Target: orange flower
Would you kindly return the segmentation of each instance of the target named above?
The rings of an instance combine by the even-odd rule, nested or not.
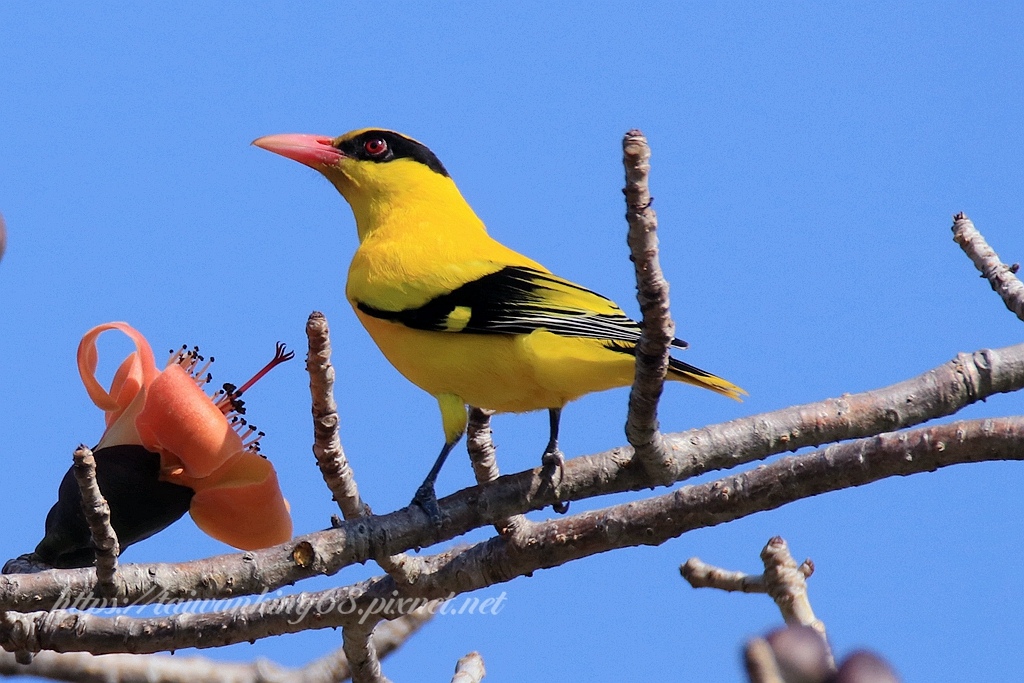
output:
[[[295,356],[279,344],[275,358],[249,382],[237,389],[230,384],[211,397],[201,389],[211,378],[206,372],[213,359],[200,367],[203,360],[197,349],[173,353],[164,371],[157,368],[152,350],[144,337],[125,322],[111,322],[93,328],[83,337],[78,350],[78,367],[89,397],[106,413],[106,429],[95,451],[120,446],[139,446],[159,456],[159,480],[193,490],[189,512],[202,531],[237,548],[248,550],[268,547],[291,539],[292,526],[287,503],[282,495],[273,466],[259,454],[259,441],[263,434],[246,423],[240,395],[274,366]],[[120,364],[108,392],[95,378],[98,356],[95,344],[99,335],[108,330],[120,330],[134,342],[135,350]]]

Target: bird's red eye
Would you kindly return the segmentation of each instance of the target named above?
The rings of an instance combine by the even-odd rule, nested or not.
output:
[[[381,138],[371,138],[364,143],[364,149],[370,156],[381,156],[387,151],[388,147],[386,141]]]

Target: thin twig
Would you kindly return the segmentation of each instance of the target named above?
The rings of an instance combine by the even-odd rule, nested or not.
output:
[[[361,499],[353,472],[344,453],[339,434],[339,418],[333,391],[335,372],[330,360],[331,350],[328,322],[321,312],[314,312],[309,316],[306,326],[309,348],[306,366],[310,379],[314,433],[313,451],[325,482],[346,519],[353,519],[367,514],[368,507]]]
[[[371,515],[369,507],[361,499],[352,469],[345,457],[339,434],[339,419],[333,391],[335,372],[330,360],[331,348],[328,322],[321,312],[313,312],[308,319],[306,328],[309,347],[307,365],[310,381],[314,427],[314,453],[324,479],[347,521]],[[376,622],[345,627],[342,631],[343,649],[354,683],[386,683],[371,635]],[[382,568],[398,580],[408,583],[412,582],[409,572],[413,563],[401,554],[394,557],[382,556],[379,561]]]
[[[339,419],[334,392],[335,371],[331,362],[331,346],[328,322],[321,312],[314,311],[308,318],[306,327],[309,349],[307,360],[307,370],[310,377],[310,386],[314,432],[313,451],[325,482],[347,521],[373,514],[368,505],[361,499],[352,469],[344,453],[339,434]],[[403,554],[394,554],[375,558],[383,569],[401,582],[413,583],[420,569],[419,558],[410,557]]]
[[[602,552],[639,545],[657,545],[694,529],[713,526],[825,492],[858,486],[887,477],[926,472],[957,463],[1024,459],[1024,416],[956,422],[858,440],[799,456],[793,456],[706,484],[686,486],[672,493],[534,524],[530,544],[516,544],[500,537],[426,558],[424,575],[412,586],[399,585],[390,577],[380,577],[344,587],[271,599],[223,613],[179,614],[163,618],[109,618],[63,610],[0,614],[0,643],[7,649],[108,652],[154,652],[188,646],[206,648],[317,628],[343,627],[358,623],[367,612],[387,620],[410,610],[412,599],[441,600]],[[481,496],[497,487],[493,484],[475,494]],[[377,517],[359,523],[370,525]]]
[[[483,659],[479,652],[473,651],[458,660],[454,675],[452,679],[452,683],[480,683],[486,675]]]
[[[425,609],[418,609],[407,613],[396,619],[379,623],[375,628],[372,635],[372,639],[378,655],[382,659],[398,649],[406,643],[408,639],[435,616],[435,612]]]
[[[1024,321],[1024,284],[1015,276],[1020,264],[1008,266],[1001,261],[995,252],[965,214],[959,213],[954,216],[954,222],[952,228],[954,239],[969,257],[977,268],[1003,300],[1007,308],[1020,319]]]
[[[669,312],[669,286],[662,273],[658,257],[657,218],[651,204],[653,200],[649,192],[650,148],[640,130],[630,130],[623,139],[623,159],[626,175],[625,195],[627,208],[626,217],[629,227],[627,240],[635,268],[638,301],[642,315],[640,339],[637,344],[635,378],[631,390],[625,431],[627,439],[635,450],[635,456],[655,483],[666,485],[676,480],[671,460],[658,427],[657,410],[669,361],[669,353],[674,336],[674,325]]]
[[[500,475],[496,459],[496,448],[493,442],[490,424],[490,412],[472,406],[469,411],[467,430],[467,449],[476,480],[481,485],[495,481]],[[497,520],[494,526],[499,534],[509,536],[521,535],[527,532],[530,523],[525,516],[519,514]]]
[[[432,619],[435,614],[428,610],[416,610],[391,621],[378,623],[369,639],[378,657],[381,661],[399,648],[428,621]],[[351,677],[350,667],[343,646],[324,656],[292,672],[295,679],[286,683],[335,683]],[[190,683],[188,680],[181,683]]]
[[[765,569],[764,577],[768,595],[774,600],[782,615],[785,622],[789,625],[798,625],[811,627],[820,635],[827,649],[828,664],[833,670],[835,666],[834,658],[828,645],[827,635],[824,623],[815,616],[808,597],[806,575],[797,564],[790,553],[786,541],[777,535],[769,540],[761,554]]]
[[[118,594],[115,578],[117,567],[117,558],[120,552],[117,536],[111,524],[109,505],[99,489],[96,477],[96,463],[92,451],[84,445],[80,445],[74,452],[73,472],[79,487],[83,512],[91,533],[96,559],[96,589],[99,596],[112,598]]]
[[[349,625],[343,629],[343,649],[351,670],[351,674],[353,683],[389,683],[388,679],[382,673],[380,662],[371,634],[376,623]]]
[[[764,574],[751,575],[740,571],[731,571],[708,564],[695,557],[691,557],[685,563],[680,566],[680,574],[694,588],[713,588],[729,592],[760,593],[767,593],[767,588],[765,581]],[[809,577],[813,572],[813,564],[808,558],[798,568],[805,577]]]

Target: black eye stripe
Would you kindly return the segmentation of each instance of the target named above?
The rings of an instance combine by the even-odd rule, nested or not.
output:
[[[335,145],[345,156],[361,160],[385,163],[395,159],[408,158],[423,164],[435,172],[448,177],[448,172],[434,153],[425,146],[411,139],[392,131],[380,130],[369,130],[347,139],[341,141]],[[383,153],[373,154],[367,148],[366,144],[378,139],[385,143],[385,149]]]

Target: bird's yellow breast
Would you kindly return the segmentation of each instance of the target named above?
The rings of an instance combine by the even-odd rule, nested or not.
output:
[[[452,394],[461,397],[465,403],[502,412],[525,412],[545,408],[560,407],[584,394],[630,384],[634,370],[633,357],[605,349],[597,340],[561,337],[542,330],[526,335],[477,334],[415,330],[398,323],[378,319],[356,310],[357,316],[390,363],[411,382],[433,395]]]

